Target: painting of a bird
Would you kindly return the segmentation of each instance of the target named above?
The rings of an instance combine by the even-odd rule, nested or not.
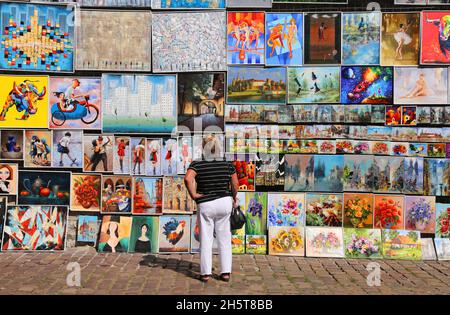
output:
[[[187,223],[183,220],[178,221],[176,218],[173,218],[163,226],[163,233],[166,237],[167,241],[173,245],[177,244],[183,236],[184,234],[184,229]]]

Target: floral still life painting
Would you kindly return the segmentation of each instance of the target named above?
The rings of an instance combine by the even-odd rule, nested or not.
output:
[[[304,213],[304,194],[300,193],[268,193],[268,226],[290,226],[294,227],[304,225],[305,214]]]
[[[363,229],[345,228],[344,231],[345,255],[348,258],[382,258],[381,251],[381,230],[377,229]]]
[[[270,226],[269,229],[269,255],[279,255],[300,256],[304,256],[304,229],[305,228],[301,227]]]

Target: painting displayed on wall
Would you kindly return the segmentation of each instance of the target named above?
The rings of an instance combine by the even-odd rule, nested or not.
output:
[[[307,155],[285,154],[285,182],[284,191],[312,191],[314,186],[314,155]]]
[[[322,191],[339,192],[343,190],[343,181],[342,183],[344,160],[344,156],[340,155],[318,155],[314,157],[314,191]]]
[[[109,252],[113,253],[120,252],[128,252],[131,231],[132,223],[132,217],[128,216],[108,215],[102,216],[102,220],[98,248],[98,252]]]
[[[147,215],[152,214],[162,214],[163,184],[163,177],[133,177],[133,203],[132,214],[143,214]]]
[[[246,218],[245,231],[246,229],[246,235],[264,235],[267,230],[267,214],[268,206],[267,193],[263,192],[245,192],[245,206],[243,210]]]
[[[191,163],[193,159],[193,137],[179,137],[178,140],[178,150],[179,154],[178,155],[177,170],[178,174],[185,174]]]
[[[191,238],[190,248],[190,252],[193,253],[199,253],[200,251],[200,230],[199,225],[198,216],[194,215],[192,216],[191,217],[191,233],[190,240]],[[218,246],[217,239],[215,233],[214,233],[213,237],[213,241],[212,248],[213,254],[217,254],[218,252]],[[233,236],[232,238],[232,243],[233,241]],[[245,249],[244,247],[244,251],[245,253]]]
[[[301,193],[268,193],[268,199],[267,203],[268,211],[268,226],[281,226],[290,227],[305,226],[305,195]]]
[[[245,236],[246,240],[245,242],[246,248],[245,252],[248,254],[258,254],[265,255],[267,252],[267,236],[265,235],[247,235]]]
[[[288,68],[288,103],[338,103],[340,100],[340,67],[294,67],[292,68]]]
[[[408,66],[414,66],[418,64],[419,57],[420,15],[419,13],[411,12],[401,12],[391,13],[382,13],[381,44],[381,65],[392,65],[399,66],[403,65]]]
[[[449,184],[448,180],[444,180],[449,178],[449,162],[445,159],[439,159],[434,158],[430,159],[425,159],[424,166],[424,194],[426,195],[445,196],[449,194]]]
[[[450,204],[436,203],[436,217],[435,232],[435,236],[438,238],[450,238]]]
[[[305,256],[305,248],[304,227],[296,226],[298,227],[276,226],[269,226],[268,230],[268,249],[269,255],[277,255],[300,256]]]
[[[4,164],[0,163],[0,195],[17,195],[19,178],[18,180],[18,164]]]
[[[204,71],[226,71],[226,12],[170,12],[168,13],[152,13],[152,50],[153,72],[181,72]],[[147,55],[150,50],[145,50]]]
[[[227,12],[227,62],[232,65],[261,64],[265,63],[265,12],[240,12]]]
[[[151,55],[148,53],[152,50],[151,43],[151,11],[84,10],[80,10],[80,22],[77,28],[76,70],[127,71],[151,71]]]
[[[83,164],[83,132],[80,130],[54,130],[52,133],[53,141],[52,139],[51,159],[51,163],[52,167],[77,168],[81,168]],[[37,153],[39,150],[39,142],[35,142]],[[41,143],[43,140],[41,137]]]
[[[341,102],[345,104],[347,103],[356,104],[393,104],[393,67],[381,67],[377,66],[367,67],[354,67],[341,67]]]
[[[19,3],[14,3],[2,2],[0,5],[0,24],[2,28],[1,39],[3,52],[0,56],[0,69],[9,70],[72,72],[74,71],[75,32],[74,28],[75,22],[75,5],[71,4],[59,5]]]
[[[178,148],[178,144],[176,139],[168,138],[162,138],[162,174],[168,176],[176,175],[177,173]]]
[[[162,145],[162,141],[161,137],[156,139],[147,139],[147,144],[146,152],[147,156],[145,166],[146,164],[146,175],[153,176],[160,176],[162,173],[161,164],[162,158],[161,151]]]
[[[70,195],[71,199],[70,204],[70,211],[91,211],[95,212],[100,211],[101,197],[101,175],[93,174],[80,174],[72,173],[71,180],[71,191]]]
[[[0,148],[1,146],[0,154],[0,159],[11,160],[24,160],[24,130],[10,130],[4,129],[0,131]]]
[[[195,208],[195,202],[192,200],[184,183],[184,177],[180,176],[168,176],[164,177],[163,184],[163,213],[190,213],[194,212]]]
[[[225,89],[225,73],[186,73],[184,74],[179,74],[177,83],[178,87],[178,131],[183,133],[187,127],[189,132],[203,132],[207,127],[216,126],[222,130],[224,129],[224,111]]]
[[[84,134],[83,139],[83,172],[113,172],[113,155],[114,137],[107,135],[100,135]]]
[[[337,12],[333,13],[304,13],[304,64],[340,64],[341,60],[341,14]]]
[[[427,260],[437,260],[436,251],[434,245],[434,243],[433,238],[421,238],[421,244],[422,256],[422,260],[426,261]]]
[[[97,243],[97,239],[99,231],[99,220],[97,216],[81,215],[78,217],[77,228],[76,241],[77,243],[90,244],[94,245]]]
[[[332,226],[341,227],[343,223],[343,198],[342,194],[333,194],[307,193],[305,198],[306,220],[306,226]]]
[[[123,136],[119,136],[114,138],[114,145],[113,152],[115,153],[113,156],[113,174],[130,174],[131,157],[130,142],[131,141],[130,137]]]
[[[49,90],[49,129],[101,129],[101,78],[71,77],[50,77]]]
[[[229,67],[227,74],[227,103],[234,104],[286,104],[286,68],[277,67],[271,68],[247,67]]]
[[[423,193],[424,159],[420,157],[406,157],[404,160],[404,178],[403,191],[404,193],[421,194]]]
[[[139,217],[132,217],[132,223],[128,252],[133,253],[157,253],[158,251],[159,222],[159,218],[150,216],[143,216]]]
[[[403,191],[404,181],[404,172],[405,166],[404,161],[404,157],[395,157],[375,156],[374,159],[372,168],[373,180],[373,192],[385,192],[400,193]]]
[[[2,250],[37,250],[41,251],[64,250],[65,245],[66,229],[68,211],[67,207],[53,206],[8,206],[5,221],[2,246]]]
[[[381,229],[403,229],[405,225],[404,202],[404,196],[400,195],[374,195],[374,227]]]
[[[177,215],[175,216],[161,216],[159,222],[159,253],[189,253],[190,249],[190,240],[191,230],[190,232],[191,224],[190,222],[191,218],[189,215]]]
[[[110,7],[131,7],[129,6],[136,7],[150,7],[152,2],[152,0],[75,0],[80,6],[85,7],[91,7],[89,6],[98,7],[103,7],[101,6]],[[58,0],[62,2],[65,0]]]
[[[448,87],[447,83],[448,75],[448,68],[423,68],[401,67],[396,67],[394,70],[394,79],[395,97],[394,102],[397,104],[446,104],[447,102]]]
[[[52,159],[52,132],[47,130],[25,130],[25,153],[24,166],[32,168],[43,167],[50,167]]]
[[[419,231],[423,233],[435,233],[436,215],[436,208],[435,197],[421,196],[405,196],[405,230],[414,230]]]
[[[343,229],[335,227],[306,227],[306,257],[344,257],[344,250]]]
[[[446,238],[434,238],[435,245],[437,257],[439,261],[444,260],[450,260],[450,239]]]
[[[145,167],[146,162],[145,158],[147,154],[146,153],[146,138],[142,138],[132,137],[130,141],[131,159],[131,175],[145,175],[146,169],[146,165]]]
[[[347,65],[380,65],[380,42],[381,12],[372,12],[364,13],[342,13],[342,64]]]
[[[132,176],[102,176],[102,205],[101,209],[102,213],[131,213],[132,197]]]
[[[361,228],[372,228],[373,224],[373,194],[353,193],[344,193],[344,227]]]
[[[348,258],[370,258],[368,259],[382,258],[381,230],[377,229],[344,228],[344,239],[345,257]]]
[[[103,123],[103,132],[114,133],[171,133],[176,127],[176,75],[127,75],[105,74],[102,79],[103,115],[102,119]]]
[[[18,204],[23,205],[44,205],[67,206],[71,205],[69,196],[70,194],[71,172],[32,171],[19,170],[19,179],[18,188],[19,192],[18,199]]]
[[[272,6],[272,0],[227,0],[225,5],[229,8],[248,8],[252,7],[263,8],[271,8]]]
[[[275,13],[267,12],[265,15],[266,22],[265,47],[265,65],[281,65],[294,66],[302,65],[303,61],[303,13]]]
[[[2,237],[3,239],[3,231],[4,227],[5,217],[7,211],[8,199],[7,197],[0,197],[0,234]]]
[[[372,172],[373,158],[364,156],[344,155],[343,182],[343,189],[346,191],[357,191],[368,192],[372,190],[373,184],[373,176]]]
[[[385,230],[382,230],[382,247],[383,257],[386,259],[393,259],[420,260],[422,259],[421,242],[420,232],[416,231],[398,230],[389,229]]]
[[[2,108],[0,115],[0,129],[3,130],[6,128],[47,128],[48,124],[48,96],[47,92],[48,88],[48,76],[24,76],[0,75],[0,100]]]
[[[234,167],[235,167],[238,179],[239,191],[254,191],[255,189],[256,164],[257,156],[256,154],[227,154],[225,160],[232,161]]]
[[[226,4],[226,0],[151,0],[151,7],[154,9],[224,9]]]
[[[450,46],[449,29],[450,11],[423,11],[421,14],[421,31],[420,64],[450,64]]]

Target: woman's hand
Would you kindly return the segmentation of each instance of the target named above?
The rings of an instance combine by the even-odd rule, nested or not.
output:
[[[195,193],[193,195],[193,199],[196,200],[204,196],[203,194]]]

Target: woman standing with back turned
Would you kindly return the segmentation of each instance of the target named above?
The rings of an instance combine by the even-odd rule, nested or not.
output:
[[[220,154],[220,144],[215,136],[208,136],[203,143],[203,159],[192,162],[189,167],[185,176],[185,184],[192,199],[195,200],[198,206],[197,212],[200,231],[200,249],[201,273],[200,280],[204,282],[208,281],[212,273],[212,247],[215,233],[218,243],[221,272],[220,279],[227,282],[229,281],[232,268],[232,255],[230,221],[230,214],[235,203],[238,189],[238,181],[235,169],[231,162],[226,161]]]

